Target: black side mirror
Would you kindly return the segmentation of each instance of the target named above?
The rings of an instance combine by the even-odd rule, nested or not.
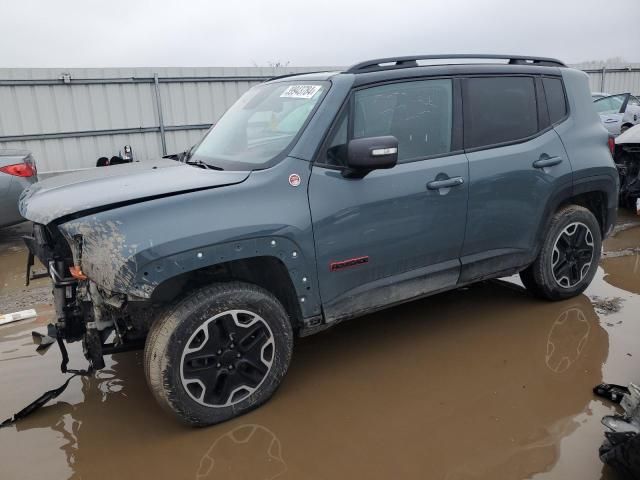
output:
[[[398,157],[398,140],[393,136],[380,136],[378,137],[370,137],[351,140],[348,144],[347,149],[347,168],[343,173],[344,176],[352,178],[361,178],[371,171],[378,169],[389,169],[396,165]]]

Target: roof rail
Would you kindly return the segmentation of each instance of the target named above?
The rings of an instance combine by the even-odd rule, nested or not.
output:
[[[564,63],[559,60],[551,58],[513,55],[479,54],[440,54],[438,55],[425,55],[394,57],[375,59],[361,62],[350,67],[344,72],[349,73],[361,73],[379,70],[402,68],[419,67],[417,60],[435,60],[458,59],[475,59],[508,60],[508,64],[515,65],[530,65],[543,66],[566,67]]]

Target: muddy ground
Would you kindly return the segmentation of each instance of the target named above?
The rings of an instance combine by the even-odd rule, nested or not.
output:
[[[616,409],[593,396],[591,387],[604,381],[617,383],[640,382],[640,226],[637,218],[622,213],[616,235],[605,243],[605,253],[595,281],[583,296],[555,304],[534,299],[524,292],[516,277],[482,284],[418,301],[349,322],[321,334],[298,341],[289,373],[273,399],[260,409],[225,424],[204,429],[185,428],[156,406],[143,377],[141,351],[108,357],[107,368],[92,378],[75,378],[60,398],[31,417],[0,431],[0,479],[142,479],[354,479],[426,478],[431,479],[612,479],[617,477],[601,464],[596,453],[603,437],[600,418]],[[31,345],[31,330],[42,330],[52,316],[47,279],[37,280],[29,290],[23,289],[25,253],[18,239],[25,226],[0,231],[0,314],[35,306],[39,314],[36,320],[0,327],[0,417],[6,418],[45,391],[61,384],[65,377],[59,371],[60,354],[54,348],[41,358]],[[72,346],[72,365],[85,366],[78,344]]]

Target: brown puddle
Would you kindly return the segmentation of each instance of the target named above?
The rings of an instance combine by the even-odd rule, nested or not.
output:
[[[298,341],[289,374],[271,402],[239,419],[205,429],[183,428],[157,406],[145,384],[140,352],[116,355],[94,379],[76,378],[58,400],[15,426],[0,430],[0,467],[3,479],[23,478],[318,479],[354,478],[504,479],[613,478],[596,456],[602,437],[601,416],[614,410],[592,396],[591,387],[603,381],[622,383],[638,379],[640,298],[638,288],[637,254],[606,258],[593,284],[583,296],[554,304],[530,298],[516,283],[489,282],[397,307],[349,322],[321,334]],[[35,322],[0,327],[0,416],[9,416],[45,390],[62,384],[57,350],[38,357],[31,344],[30,331],[46,323],[47,309]],[[620,298],[619,310],[598,314],[590,300]],[[640,244],[640,228],[617,233],[615,240]],[[73,344],[71,364],[84,367],[79,344]]]

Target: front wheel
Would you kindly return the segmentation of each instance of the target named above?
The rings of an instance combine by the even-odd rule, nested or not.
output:
[[[162,407],[175,414],[185,423],[196,426],[215,424],[243,414],[267,401],[278,387],[288,368],[293,348],[293,332],[288,316],[279,301],[267,291],[254,285],[238,282],[231,282],[212,285],[199,290],[176,304],[152,325],[145,346],[144,362],[147,381],[155,397]]]
[[[532,265],[520,273],[521,279],[526,288],[539,297],[551,300],[561,300],[578,295],[584,291],[591,282],[596,272],[601,253],[601,236],[599,224],[594,215],[586,208],[574,205],[570,205],[559,210],[553,217],[550,223],[545,240],[538,256]]]

